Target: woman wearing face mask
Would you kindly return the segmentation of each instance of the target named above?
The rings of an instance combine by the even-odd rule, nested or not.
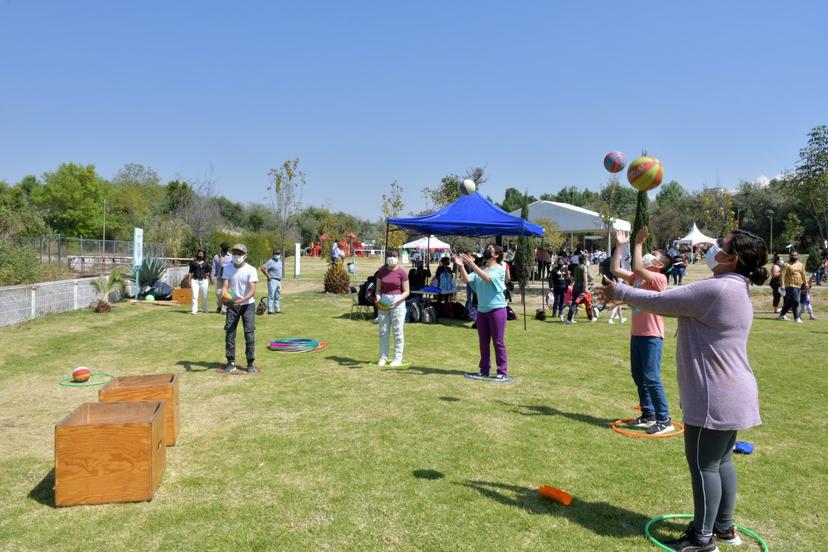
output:
[[[189,271],[192,295],[192,314],[196,315],[198,311],[199,299],[201,299],[201,311],[207,314],[207,300],[208,286],[212,284],[212,279],[210,266],[206,261],[206,255],[204,249],[198,249],[194,260],[190,262]]]
[[[453,258],[458,270],[460,279],[474,291],[478,299],[476,324],[479,338],[480,356],[479,373],[469,373],[474,376],[488,378],[491,367],[490,342],[494,345],[497,370],[496,379],[502,381],[508,380],[507,353],[505,342],[505,331],[507,319],[507,305],[505,296],[506,284],[506,270],[502,264],[503,254],[501,247],[489,244],[484,250],[482,267],[478,266],[471,256],[464,254]],[[468,274],[467,267],[471,270],[473,274]]]
[[[694,502],[694,519],[682,537],[667,544],[674,550],[705,552],[716,550],[716,541],[738,545],[741,541],[733,527],[733,514],[736,496],[736,474],[731,455],[738,431],[759,425],[758,388],[748,360],[746,347],[753,316],[748,284],[762,285],[769,276],[764,266],[767,258],[766,245],[760,237],[743,230],[735,230],[723,240],[722,248],[713,245],[707,253],[706,261],[714,277],[662,292],[648,291],[606,281],[601,293],[606,300],[621,300],[642,310],[677,318],[678,324],[676,359],[678,384],[685,425],[684,439],[686,458],[690,471]]]
[[[389,336],[393,332],[394,339],[394,354],[390,366],[402,366],[404,347],[404,326],[406,310],[405,302],[410,292],[408,276],[405,270],[399,266],[399,251],[395,249],[389,249],[386,255],[386,263],[376,274],[376,300],[379,301],[384,298],[391,301],[391,309],[386,311],[379,311],[379,317],[380,357],[378,363],[382,367],[389,361]]]

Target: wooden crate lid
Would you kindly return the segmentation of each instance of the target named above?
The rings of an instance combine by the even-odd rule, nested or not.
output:
[[[94,403],[84,403],[56,424],[56,428],[63,427],[91,425],[122,424],[127,423],[152,423],[153,419],[159,415],[164,401],[132,401],[134,402]]]
[[[102,390],[106,390],[126,388],[145,387],[157,387],[174,384],[178,378],[176,374],[169,373],[167,374],[159,374],[132,376],[117,377],[102,387]]]

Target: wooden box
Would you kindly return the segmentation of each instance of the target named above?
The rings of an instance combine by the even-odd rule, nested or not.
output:
[[[172,294],[172,300],[180,304],[187,305],[192,305],[192,288],[174,288]]]
[[[84,403],[55,425],[55,501],[57,506],[142,501],[151,500],[165,470],[166,456],[164,415],[165,401],[141,401],[120,403]]]
[[[153,400],[166,400],[166,446],[175,446],[180,423],[178,378],[176,374],[157,374],[153,375],[132,376],[115,378],[99,390],[99,402],[123,402]]]

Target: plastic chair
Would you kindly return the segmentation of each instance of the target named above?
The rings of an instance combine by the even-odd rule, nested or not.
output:
[[[354,319],[354,315],[355,313],[360,316],[365,320],[373,317],[373,310],[372,306],[368,305],[360,304],[359,299],[358,292],[350,292],[352,300],[351,310],[350,315],[350,319]]]

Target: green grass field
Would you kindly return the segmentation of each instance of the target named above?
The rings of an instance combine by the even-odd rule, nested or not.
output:
[[[377,327],[368,321],[349,319],[350,298],[320,293],[321,263],[306,264],[301,282],[285,281],[284,314],[257,318],[258,375],[233,377],[213,372],[223,361],[223,318],[215,314],[191,316],[186,308],[120,304],[103,316],[87,310],[51,316],[20,326],[0,329],[0,550],[493,550],[619,551],[656,550],[643,536],[643,524],[660,514],[690,512],[693,505],[681,439],[632,439],[610,431],[610,420],[633,415],[637,400],[628,365],[628,325],[526,321],[509,322],[507,341],[513,384],[494,384],[463,379],[462,372],[477,368],[477,332],[460,323],[406,326],[406,358],[414,364],[404,369],[369,367],[377,355]],[[740,486],[736,521],[762,535],[772,550],[820,550],[828,538],[824,517],[828,509],[826,449],[826,351],[828,324],[823,319],[799,325],[775,321],[762,298],[749,345],[752,363],[759,383],[763,425],[738,436],[755,444],[755,454],[736,458]],[[57,382],[79,364],[119,375],[172,372],[180,374],[182,426],[177,446],[167,450],[167,468],[153,502],[54,508],[53,486],[53,424],[82,402],[96,400],[97,388],[61,388]],[[278,354],[265,350],[270,338],[312,336],[329,343],[327,349],[305,354]],[[675,321],[668,319],[663,377],[675,419],[681,419],[675,380]],[[569,490],[576,500],[567,508],[540,498],[534,490],[545,483]],[[660,535],[674,534],[680,525],[665,524]]]

